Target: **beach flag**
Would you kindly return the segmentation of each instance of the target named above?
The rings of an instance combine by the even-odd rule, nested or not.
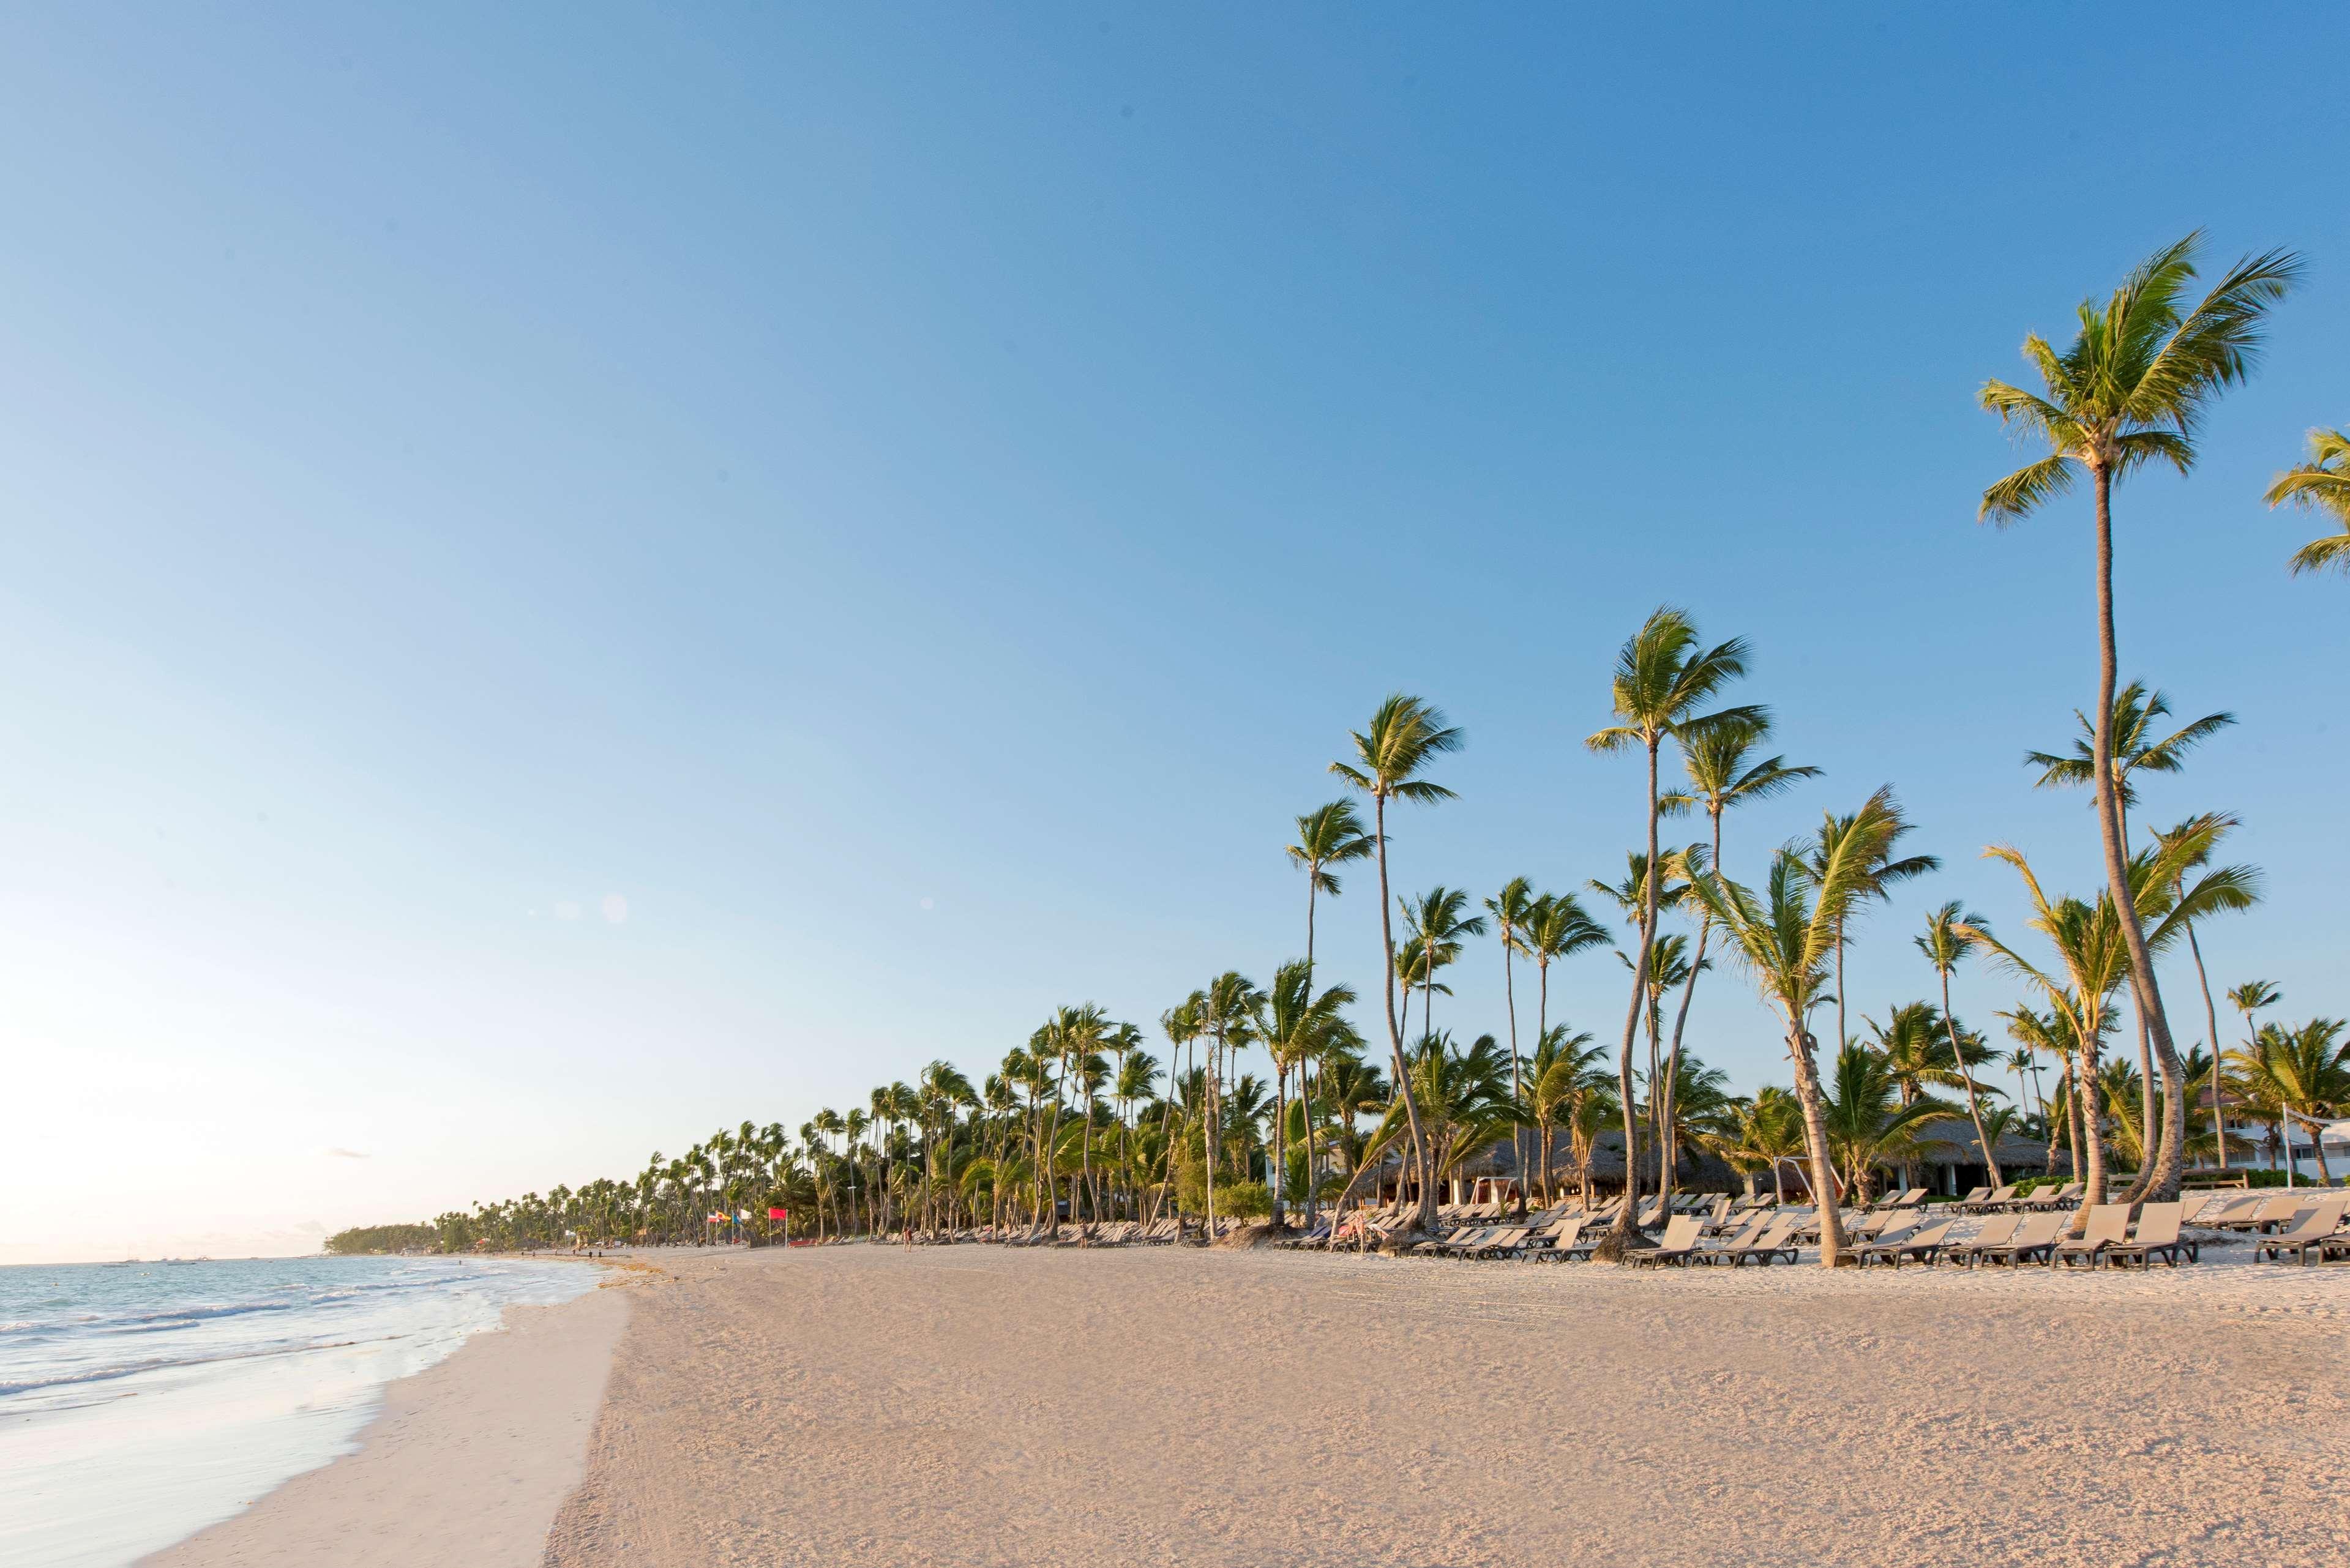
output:
[[[787,1208],[777,1206],[771,1206],[768,1211],[768,1218],[772,1220],[783,1220],[788,1218]]]
[[[723,1224],[727,1222],[727,1216],[723,1213],[712,1213],[707,1218],[707,1222],[712,1224]]]

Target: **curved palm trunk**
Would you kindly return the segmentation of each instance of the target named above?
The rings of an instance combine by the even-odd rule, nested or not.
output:
[[[2142,1012],[2135,1018],[2141,1080],[2139,1134],[2139,1168],[2122,1200],[2134,1204],[2143,1199],[2151,1179],[2157,1153],[2157,1124],[2158,1116],[2155,1073],[2149,1034]]]
[[[2216,1009],[2192,920],[2187,923],[2186,930],[2207,1012],[2207,1029],[2212,1063],[2212,1103],[2218,1168],[2224,1171],[2228,1167],[2224,1092],[2217,1035]]]
[[[1392,934],[1389,884],[1384,826],[1384,794],[1374,794],[1375,826],[1379,874],[1381,922],[1384,954],[1383,988],[1395,1075],[1395,1091],[1405,1106],[1419,1186],[1418,1229],[1427,1231],[1434,1229],[1435,1208],[1433,1181],[1429,1168],[1427,1143],[1404,1055],[1402,1032],[1397,1017],[1395,996],[1395,950]]]
[[[1813,1037],[1798,1026],[1790,1028],[1789,1045],[1797,1096],[1804,1116],[1807,1148],[1811,1168],[1808,1178],[1820,1217],[1821,1263],[1831,1269],[1839,1265],[1845,1242],[1838,1209],[1840,1194],[1825,1124],[1822,1092],[1813,1052]]]
[[[1658,736],[1647,740],[1647,826],[1648,868],[1644,880],[1638,950],[1619,1054],[1619,1086],[1625,1143],[1625,1203],[1614,1225],[1594,1251],[1595,1258],[1619,1262],[1627,1249],[1637,1247],[1639,1186],[1638,1120],[1633,1092],[1633,1057],[1642,1011],[1647,1002],[1656,921],[1658,834]]]
[[[2093,762],[2103,853],[2109,886],[2130,958],[2130,981],[2137,1009],[2151,1037],[2154,1056],[2160,1064],[2168,1094],[2161,1142],[2148,1169],[2143,1195],[2165,1202],[2177,1197],[2184,1141],[2184,1068],[2175,1050],[2127,873],[2117,794],[2112,770],[2112,708],[2117,677],[2117,650],[2113,606],[2113,556],[2110,504],[2112,472],[2101,462],[2093,470],[2095,487],[2095,555],[2099,659],[2099,681]]]
[[[1995,1151],[1987,1138],[1981,1116],[1979,1100],[1970,1068],[1964,1059],[1963,1051],[1950,1011],[1949,969],[1939,969],[1943,1013],[1953,1053],[1953,1064],[1966,1087],[1969,1113],[1978,1137],[1978,1143],[1984,1155],[1990,1184],[1995,1189],[2003,1183]]]

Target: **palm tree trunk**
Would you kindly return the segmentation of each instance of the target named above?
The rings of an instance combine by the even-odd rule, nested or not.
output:
[[[2077,1210],[2085,1225],[2085,1214],[2092,1206],[2106,1201],[2106,1175],[2105,1145],[2095,1096],[2098,1076],[2094,1054],[2085,1049],[2074,1075],[2074,1091],[2076,1135],[2080,1140],[2076,1177],[2086,1184]]]
[[[1699,975],[1704,966],[1711,931],[1711,913],[1701,912],[1700,937],[1677,1012],[1666,1069],[1665,1119],[1668,1141],[1664,1162],[1669,1177],[1677,1175],[1679,1135],[1677,1121],[1678,1067],[1686,1024]],[[1718,805],[1711,809],[1711,865],[1715,875],[1721,875],[1721,813]]]
[[[1652,735],[1647,741],[1647,829],[1648,866],[1643,886],[1638,951],[1619,1054],[1619,1087],[1625,1144],[1625,1203],[1612,1229],[1595,1250],[1594,1257],[1619,1262],[1626,1250],[1636,1246],[1639,1183],[1638,1116],[1633,1092],[1633,1056],[1642,1010],[1647,1001],[1656,920],[1658,836],[1658,758],[1660,738]]]
[[[1949,971],[1943,968],[1940,972],[1943,1012],[1953,1052],[1953,1063],[1966,1088],[1970,1116],[1977,1134],[1979,1146],[1984,1155],[1990,1184],[1995,1189],[2003,1184],[1996,1155],[1986,1136],[1981,1116],[1979,1101],[1970,1068],[1964,1059],[1963,1051],[1950,1011]]]
[[[2112,708],[2117,676],[2117,649],[2113,601],[2113,553],[2110,506],[2111,471],[2101,462],[2093,467],[2095,488],[2095,556],[2099,657],[2099,686],[2095,721],[2093,764],[2105,867],[2130,958],[2130,981],[2137,1007],[2151,1037],[2153,1054],[2161,1065],[2168,1095],[2162,1141],[2143,1185],[2144,1197],[2167,1202],[2177,1197],[2184,1141],[2184,1068],[2175,1050],[2129,879],[2120,817],[2120,805],[2112,770]]]
[[[1822,1093],[1813,1052],[1814,1039],[1798,1025],[1791,1025],[1789,1047],[1799,1103],[1803,1113],[1811,1168],[1808,1178],[1820,1217],[1821,1261],[1825,1267],[1837,1267],[1845,1245],[1838,1209],[1839,1193],[1825,1124]]]
[[[2207,1012],[2207,1029],[2212,1064],[2212,1106],[2217,1147],[2217,1168],[2224,1172],[2227,1168],[2227,1156],[2223,1080],[2220,1069],[2220,1051],[2217,1037],[2216,1012],[2208,978],[2192,920],[2187,923],[2187,934]]]
[[[1512,929],[1504,923],[1502,934],[1505,977],[1505,1001],[1510,1037],[1513,1110],[1522,1110],[1524,1099],[1520,1064],[1520,1052],[1514,1004]],[[1528,1184],[1523,1118],[1513,1122],[1513,1149],[1517,1180],[1513,1215],[1523,1217],[1525,1212]]]
[[[1402,1031],[1397,1018],[1395,997],[1395,950],[1392,933],[1388,860],[1384,827],[1384,794],[1374,794],[1375,826],[1379,874],[1381,922],[1384,955],[1383,989],[1395,1075],[1395,1091],[1405,1106],[1416,1164],[1420,1175],[1418,1230],[1432,1231],[1435,1220],[1434,1187],[1427,1173],[1427,1145],[1404,1056]]]
[[[1305,1228],[1311,1231],[1317,1216],[1317,1187],[1316,1142],[1310,1072],[1313,1063],[1310,1051],[1299,1060],[1300,1096],[1305,1124]],[[1315,898],[1320,873],[1318,862],[1308,865],[1308,940],[1305,959],[1305,996],[1310,1006],[1314,996],[1313,981],[1315,927]]]
[[[2142,1012],[2136,1018],[2141,1082],[2139,1136],[2139,1169],[2122,1200],[2135,1205],[2143,1199],[2152,1175],[2156,1154],[2157,1114],[2154,1067],[2147,1028]]]

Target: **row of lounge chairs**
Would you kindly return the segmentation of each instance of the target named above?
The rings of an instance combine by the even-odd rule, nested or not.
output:
[[[1996,1188],[1975,1188],[1953,1206],[1958,1212],[1970,1214],[2067,1210],[2076,1208],[2086,1187],[2083,1182],[2074,1181],[2058,1185],[2043,1182],[2030,1195],[2019,1199],[2016,1194],[2019,1184],[2009,1184]]]

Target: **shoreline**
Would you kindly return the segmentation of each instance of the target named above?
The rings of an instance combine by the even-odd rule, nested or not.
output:
[[[137,1568],[252,1568],[257,1565],[464,1563],[487,1568],[537,1568],[551,1520],[580,1479],[589,1438],[630,1311],[631,1284],[644,1275],[616,1259],[582,1259],[611,1272],[598,1286],[559,1304],[506,1306],[497,1330],[475,1334],[434,1366],[384,1386],[381,1406],[357,1436],[355,1449],[288,1479],[227,1518],[138,1561]]]

